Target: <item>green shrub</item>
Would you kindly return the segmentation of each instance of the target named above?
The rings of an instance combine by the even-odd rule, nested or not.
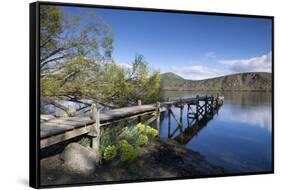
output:
[[[140,123],[138,123],[135,128],[140,132],[143,132],[145,129],[145,125]]]
[[[103,158],[104,156],[104,159],[108,161],[113,159],[113,157],[114,159],[117,153],[117,150],[115,146],[114,145],[112,146],[107,146],[104,151]]]
[[[101,154],[105,160],[120,159],[121,162],[131,161],[135,159],[142,154],[143,150],[142,146],[149,144],[149,139],[155,137],[160,133],[156,130],[139,122],[137,125],[129,127],[123,127],[129,124],[115,126],[103,131],[101,139],[100,148]]]
[[[140,145],[144,145],[148,144],[148,137],[145,135],[140,135],[137,140],[138,144]]]
[[[127,144],[129,144],[127,140],[123,139],[123,140],[118,141],[118,148],[121,149],[127,146],[129,145]]]
[[[140,123],[135,126],[136,130],[140,132],[141,133],[143,133],[149,136],[149,137],[153,137],[153,138],[157,136],[158,136],[159,133],[158,130],[155,129],[149,126],[144,126],[146,125]]]
[[[118,142],[118,145],[121,155],[120,157],[121,161],[131,161],[135,159],[141,154],[138,153],[140,153],[138,149],[139,148],[133,148],[135,147],[130,144],[129,144],[127,140],[122,140]]]
[[[149,126],[148,125],[145,129],[145,131],[144,131],[146,135],[150,136],[150,137],[154,138],[159,135],[159,134],[158,130],[155,129]]]

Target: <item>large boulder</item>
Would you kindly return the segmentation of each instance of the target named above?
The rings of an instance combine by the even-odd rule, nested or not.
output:
[[[77,143],[70,143],[64,150],[61,155],[61,157],[64,162],[64,168],[69,172],[77,174],[86,175],[87,175],[94,172],[95,171],[96,161],[98,156],[96,155],[95,151],[94,151],[90,148],[85,147]]]

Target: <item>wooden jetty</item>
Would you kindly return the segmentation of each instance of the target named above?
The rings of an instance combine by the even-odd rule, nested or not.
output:
[[[186,98],[163,102],[162,103],[158,102],[156,104],[142,105],[140,100],[137,106],[126,107],[104,111],[99,111],[94,107],[91,113],[83,115],[79,115],[71,117],[51,118],[45,117],[45,120],[41,120],[40,133],[40,149],[44,148],[86,134],[92,138],[92,147],[95,147],[99,145],[100,133],[100,127],[105,127],[113,123],[123,120],[136,119],[140,122],[142,122],[142,117],[147,115],[152,117],[142,123],[149,124],[155,121],[158,130],[160,126],[160,117],[162,112],[168,112],[168,127],[171,127],[171,116],[175,119],[179,127],[182,128],[183,109],[187,104],[187,117],[196,118],[213,113],[223,101],[222,97],[204,96],[197,96],[193,98]],[[172,107],[180,108],[180,115],[178,119],[172,110]]]
[[[170,134],[169,138],[173,138],[179,142],[180,143],[185,145],[205,127],[206,127],[210,120],[211,121],[216,113],[217,115],[219,110],[219,109],[222,104],[222,102],[218,102],[217,107],[213,107],[213,110],[211,110],[212,108],[210,107],[205,110],[207,111],[201,112],[203,114],[197,117],[194,117],[194,113],[193,115],[189,115],[188,113],[187,121],[187,125],[185,129],[184,130],[180,130],[180,133],[175,137],[172,136],[178,131],[178,128],[176,128],[173,132],[169,131],[168,132],[169,136]]]

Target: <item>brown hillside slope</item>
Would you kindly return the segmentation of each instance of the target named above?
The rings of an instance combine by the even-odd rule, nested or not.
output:
[[[184,90],[201,91],[205,91],[209,90],[214,91],[272,91],[272,74],[263,72],[253,72],[251,73],[242,73],[223,76],[209,79],[201,80],[187,80],[173,73],[165,73],[161,75],[161,90]]]

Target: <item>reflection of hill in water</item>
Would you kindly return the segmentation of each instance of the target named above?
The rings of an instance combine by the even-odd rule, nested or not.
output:
[[[262,105],[258,106],[242,106],[232,107],[229,105],[224,105],[224,111],[220,113],[220,117],[218,117],[218,121],[239,123],[242,125],[247,124],[247,125],[261,128],[265,129],[270,132],[272,131],[272,113],[271,106]],[[241,111],[241,108],[243,108],[243,111]]]
[[[254,105],[270,105],[271,103],[272,97],[272,93],[270,92],[224,92],[221,94],[225,97],[225,101],[230,102],[233,104],[238,105]]]

